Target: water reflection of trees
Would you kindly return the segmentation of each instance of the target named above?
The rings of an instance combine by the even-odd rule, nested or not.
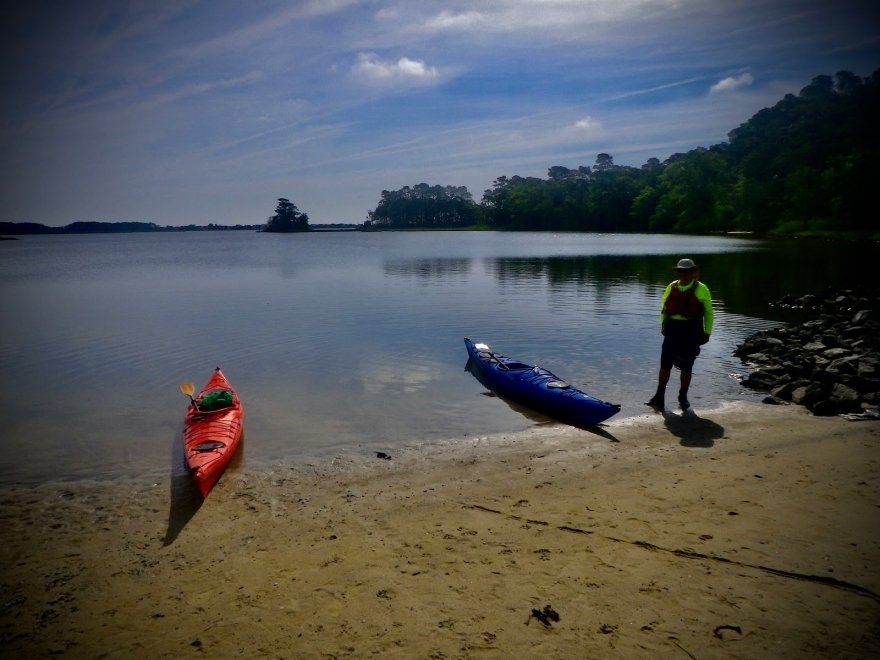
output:
[[[876,245],[828,243],[777,242],[758,249],[712,254],[689,254],[700,266],[703,279],[710,288],[716,300],[723,302],[726,312],[764,318],[773,318],[784,313],[769,306],[786,294],[800,295],[821,291],[829,286],[844,288],[863,285],[874,281],[873,269],[880,252]],[[637,282],[658,289],[676,278],[672,268],[678,255],[601,255],[597,256],[496,259],[490,262],[489,270],[501,281],[522,278],[540,278],[551,284],[589,283],[598,288],[614,288],[616,284]]]
[[[481,260],[487,272],[502,284],[524,284],[541,281],[555,288],[586,284],[610,296],[618,285],[643,284],[646,291],[659,291],[675,277],[672,267],[680,257],[692,257],[701,268],[702,278],[710,288],[714,297],[730,313],[785,321],[785,311],[771,308],[770,304],[789,294],[797,296],[822,291],[828,287],[849,288],[872,283],[880,248],[872,243],[780,241],[766,243],[753,249],[710,254],[614,255],[485,258]],[[440,280],[456,275],[468,274],[474,265],[471,258],[436,258],[385,262],[385,274]]]
[[[422,259],[390,260],[385,262],[383,267],[385,275],[400,276],[413,276],[428,279],[442,279],[449,276],[465,275],[469,273],[472,267],[472,260],[468,258],[426,258]]]

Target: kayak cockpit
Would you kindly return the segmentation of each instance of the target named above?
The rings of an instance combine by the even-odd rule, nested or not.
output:
[[[206,441],[190,447],[191,452],[192,451],[201,453],[218,450],[226,447],[226,443],[218,441]]]
[[[489,351],[480,351],[478,354],[479,359],[483,361],[494,365],[505,370],[532,370],[533,366],[507,358]]]
[[[567,389],[571,387],[569,384],[559,380],[551,380],[544,385],[549,389]]]

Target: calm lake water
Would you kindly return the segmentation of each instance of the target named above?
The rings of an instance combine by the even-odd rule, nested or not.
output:
[[[878,254],[876,245],[776,242],[720,237],[475,232],[266,234],[245,232],[181,233],[28,237],[0,243],[0,290],[4,306],[0,328],[0,481],[30,483],[51,479],[115,478],[176,469],[185,399],[176,388],[186,379],[200,387],[219,364],[245,402],[245,441],[240,466],[300,461],[344,451],[391,451],[406,445],[521,430],[550,421],[492,398],[465,368],[464,336],[488,343],[498,352],[543,366],[591,394],[624,406],[617,418],[645,414],[643,402],[654,390],[660,343],[658,312],[663,286],[672,279],[671,266],[682,256],[695,258],[716,301],[716,331],[696,365],[691,400],[698,414],[727,400],[759,398],[738,384],[744,368],[731,352],[749,334],[785,319],[767,304],[788,292],[800,294],[872,278]]]

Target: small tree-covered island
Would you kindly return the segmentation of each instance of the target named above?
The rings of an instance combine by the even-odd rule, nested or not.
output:
[[[286,233],[293,232],[301,232],[310,230],[308,214],[300,212],[296,205],[286,198],[279,198],[274,215],[270,216],[263,231],[268,232]]]

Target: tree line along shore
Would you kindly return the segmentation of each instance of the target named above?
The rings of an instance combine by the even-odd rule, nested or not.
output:
[[[818,76],[797,95],[788,94],[771,108],[764,109],[728,134],[729,141],[672,155],[663,162],[651,157],[641,168],[615,165],[612,154],[599,153],[593,166],[550,166],[546,178],[499,176],[476,205],[466,188],[420,184],[395,191],[382,191],[378,207],[368,215],[373,227],[465,227],[479,224],[493,229],[575,231],[688,233],[744,232],[789,235],[877,235],[876,223],[869,212],[872,183],[880,174],[880,130],[874,118],[880,115],[880,68],[865,80],[849,72]]]
[[[351,229],[470,229],[677,233],[716,233],[747,232],[762,235],[880,237],[871,209],[874,182],[880,177],[880,72],[879,68],[865,79],[847,71],[817,76],[796,95],[789,93],[772,107],[763,109],[728,134],[728,141],[675,154],[663,161],[651,158],[639,168],[615,164],[612,154],[599,153],[593,166],[549,166],[546,178],[499,175],[477,204],[467,187],[421,183],[393,191],[381,190],[379,202],[362,224],[339,224],[332,227]],[[49,227],[36,223],[0,222],[0,235],[216,230],[251,230],[288,233],[310,231],[309,216],[283,196],[265,223],[225,226],[216,224],[163,227],[147,222],[75,222],[64,227]]]

